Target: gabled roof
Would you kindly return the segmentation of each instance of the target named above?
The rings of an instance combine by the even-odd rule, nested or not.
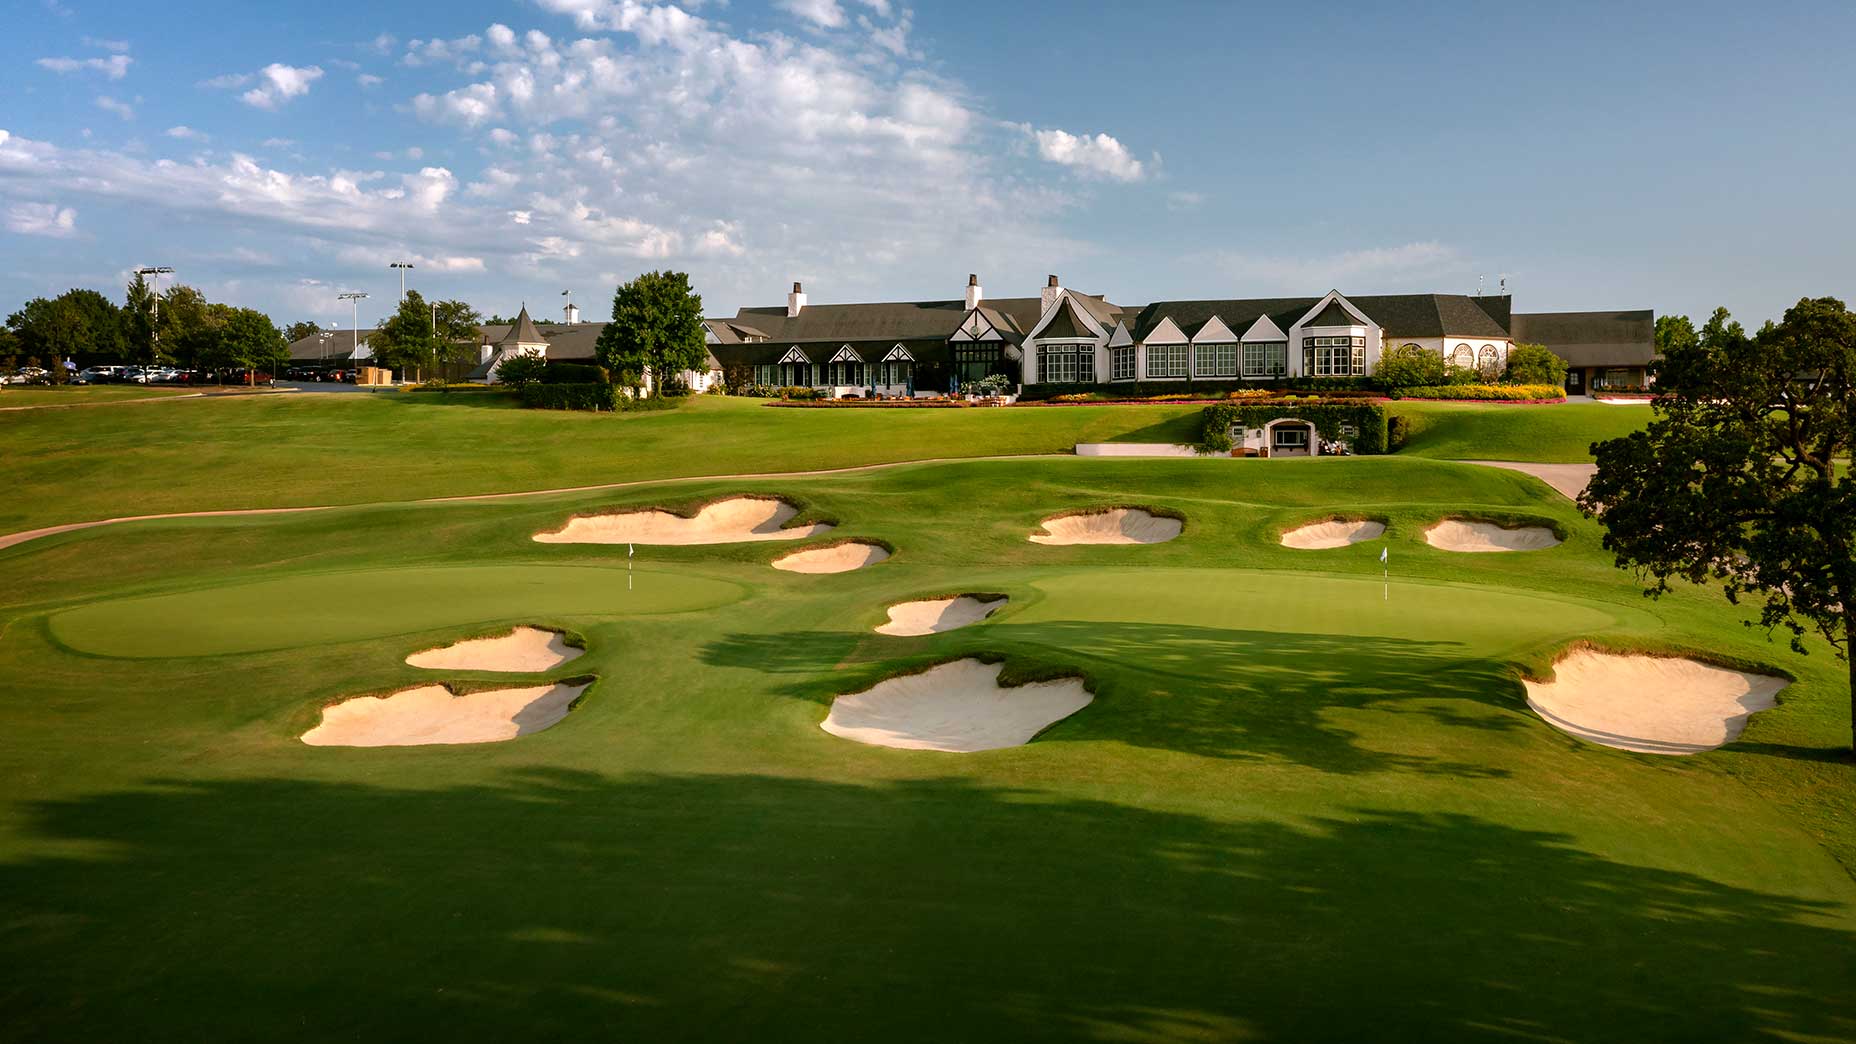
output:
[[[1303,325],[1309,326],[1328,327],[1350,327],[1358,325],[1358,320],[1336,299],[1330,302],[1320,313]]]
[[[789,317],[785,306],[741,308],[733,322],[738,327],[750,328],[770,341],[785,343],[827,341],[887,340],[891,341],[931,338],[945,339],[955,334],[968,312],[964,300],[850,304],[807,304],[797,316]],[[1019,336],[1036,321],[1041,308],[1038,298],[987,300],[980,309],[1000,333]]]
[[[541,334],[530,317],[525,305],[523,305],[515,322],[501,340],[495,342],[499,347],[507,345],[544,345],[549,343]]]
[[[1380,326],[1388,338],[1455,335],[1470,337],[1508,337],[1508,331],[1474,298],[1464,295],[1410,294],[1402,295],[1347,296],[1348,301]],[[1141,310],[1131,329],[1136,340],[1144,340],[1163,318],[1171,317],[1182,330],[1193,334],[1215,315],[1234,330],[1248,329],[1258,317],[1266,315],[1285,333],[1322,299],[1318,297],[1155,302]],[[1355,325],[1355,320],[1349,316],[1333,325]]]
[[[1642,366],[1655,357],[1654,312],[1647,310],[1538,313],[1514,313],[1511,320],[1515,343],[1542,343],[1573,366]]]
[[[1076,299],[1066,294],[1048,322],[1038,330],[1038,338],[1043,339],[1082,338],[1092,338],[1096,336],[1087,321],[1077,314]]]

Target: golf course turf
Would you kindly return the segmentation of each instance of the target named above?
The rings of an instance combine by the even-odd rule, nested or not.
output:
[[[293,515],[141,522],[49,537],[0,552],[0,1019],[9,1040],[152,1039],[1361,1040],[1626,1040],[1856,1039],[1856,839],[1842,669],[1820,642],[1800,657],[1709,590],[1646,601],[1568,500],[1529,476],[1409,455],[1284,461],[1048,459],[935,463],[808,478],[714,480],[442,505],[395,502],[462,490],[404,468],[220,491],[187,479],[165,506],[236,507],[349,499],[368,505]],[[1619,751],[1562,735],[1529,710],[1521,681],[1584,642],[1619,651],[1673,652],[1792,679],[1735,743],[1681,759]],[[510,687],[507,677],[419,670],[407,654],[520,625],[560,629],[587,649],[548,676],[600,679],[553,728],[499,743],[381,748],[311,747],[298,740],[338,700],[434,684]],[[819,728],[835,698],[963,656],[1003,663],[1002,686],[1080,676],[1093,699],[1023,746],[961,755],[847,743]],[[625,545],[538,545],[530,536],[574,514],[692,505],[740,494],[778,496],[837,525],[829,537],[894,548],[883,565],[820,578],[770,569],[791,543],[638,547],[629,583]],[[1146,411],[964,411],[917,441],[962,441],[964,453],[1015,452],[1159,420]],[[1138,546],[1030,544],[1025,535],[1060,513],[1139,503],[1186,519],[1177,539]],[[140,479],[60,500],[41,456],[4,465],[42,494],[6,510],[28,525],[135,513]],[[1424,529],[1447,516],[1552,525],[1566,542],[1528,554],[1460,555],[1427,546]],[[908,638],[875,633],[893,604],[966,591],[1010,598],[982,624]],[[484,485],[532,489],[650,477],[704,463],[674,455],[632,466],[515,469],[497,443]],[[1335,516],[1383,520],[1383,537],[1314,554],[1280,546],[1282,532]],[[859,411],[742,410],[732,404],[682,418],[719,427],[796,415],[870,441]],[[1071,431],[984,441],[1013,412],[1071,418]],[[561,426],[622,433],[644,418],[564,418]],[[756,463],[786,471],[846,456],[836,449]]]

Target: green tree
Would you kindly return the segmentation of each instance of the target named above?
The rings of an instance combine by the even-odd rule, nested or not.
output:
[[[1569,364],[1543,345],[1535,344],[1514,344],[1508,352],[1505,379],[1511,383],[1519,384],[1564,386]]]
[[[438,357],[440,347],[433,331],[432,309],[417,290],[409,290],[399,303],[394,315],[385,322],[370,340],[376,361],[407,376],[410,371],[427,367]]]
[[[662,395],[665,382],[683,370],[700,368],[705,358],[706,329],[702,321],[702,300],[692,289],[686,272],[648,272],[615,289],[611,321],[602,329],[594,349],[599,362],[611,372],[615,382],[636,388],[652,375],[653,395]]]
[[[155,314],[157,299],[153,289],[139,271],[127,286],[124,305],[121,311],[122,327],[128,356],[140,362],[154,362],[160,359],[161,353],[156,334]]]
[[[1446,377],[1446,362],[1441,352],[1413,344],[1403,344],[1383,352],[1375,372],[1376,381],[1385,389],[1394,390],[1410,387],[1430,387],[1444,384]]]
[[[1656,317],[1654,325],[1654,338],[1657,355],[1666,357],[1672,351],[1679,351],[1695,347],[1698,342],[1698,335],[1689,317],[1676,315],[1665,315]]]
[[[1650,366],[1661,396],[1647,430],[1593,445],[1598,471],[1579,503],[1606,526],[1605,547],[1650,582],[1645,593],[1655,598],[1670,590],[1672,578],[1696,584],[1718,582],[1732,603],[1749,594],[1764,599],[1759,620],[1766,629],[1788,629],[1794,650],[1806,652],[1801,636],[1816,631],[1850,664],[1852,748],[1856,750],[1856,658],[1851,658],[1850,637],[1856,629],[1856,484],[1848,465],[1856,428],[1856,318],[1839,299],[1804,299],[1752,338],[1720,308],[1695,338],[1670,337],[1665,355]]]
[[[459,300],[436,301],[433,311],[437,339],[434,348],[434,362],[442,368],[473,357],[480,339],[484,317],[466,302]]]
[[[542,357],[525,353],[513,355],[496,366],[495,376],[500,383],[517,389],[540,382],[547,367],[547,361]]]
[[[193,287],[177,284],[162,295],[157,326],[161,351],[189,367],[205,368],[200,356],[203,350],[209,355],[214,351],[211,343],[216,336],[216,323],[204,295]]]
[[[125,358],[128,349],[121,309],[98,291],[87,289],[73,289],[65,292],[57,300],[66,304],[77,316],[82,328],[78,344],[71,354],[82,353],[117,359]]]
[[[68,377],[62,360],[86,348],[88,336],[87,324],[76,306],[64,297],[53,299],[39,297],[31,300],[7,318],[7,325],[16,337],[20,351],[36,360],[47,369],[53,383],[61,383]]]
[[[217,346],[222,357],[228,360],[228,365],[252,370],[248,380],[255,385],[256,372],[261,370],[274,374],[288,354],[288,343],[267,315],[255,309],[214,306],[225,309]]]
[[[291,323],[284,328],[283,335],[287,343],[292,343],[322,332],[320,325],[314,321],[303,320]]]

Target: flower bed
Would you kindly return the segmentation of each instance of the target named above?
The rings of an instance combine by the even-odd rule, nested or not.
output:
[[[1565,393],[1562,388],[1550,385],[1509,385],[1466,384],[1407,388],[1396,392],[1394,397],[1434,401],[1536,403],[1565,401]]]

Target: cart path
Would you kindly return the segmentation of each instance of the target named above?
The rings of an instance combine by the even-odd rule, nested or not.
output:
[[[1071,453],[1050,453],[927,458],[804,471],[715,474],[656,478],[534,490],[431,497],[405,501],[381,501],[307,506],[190,511],[126,516],[43,527],[0,536],[0,551],[52,535],[128,523],[177,519],[281,515],[368,507],[471,502],[593,492],[647,486],[719,481],[773,480],[830,476],[913,466],[969,462],[1056,459],[1082,459]],[[1595,464],[1548,464],[1476,460],[1454,462],[1507,469],[1538,477],[1574,500],[1595,472]]]

